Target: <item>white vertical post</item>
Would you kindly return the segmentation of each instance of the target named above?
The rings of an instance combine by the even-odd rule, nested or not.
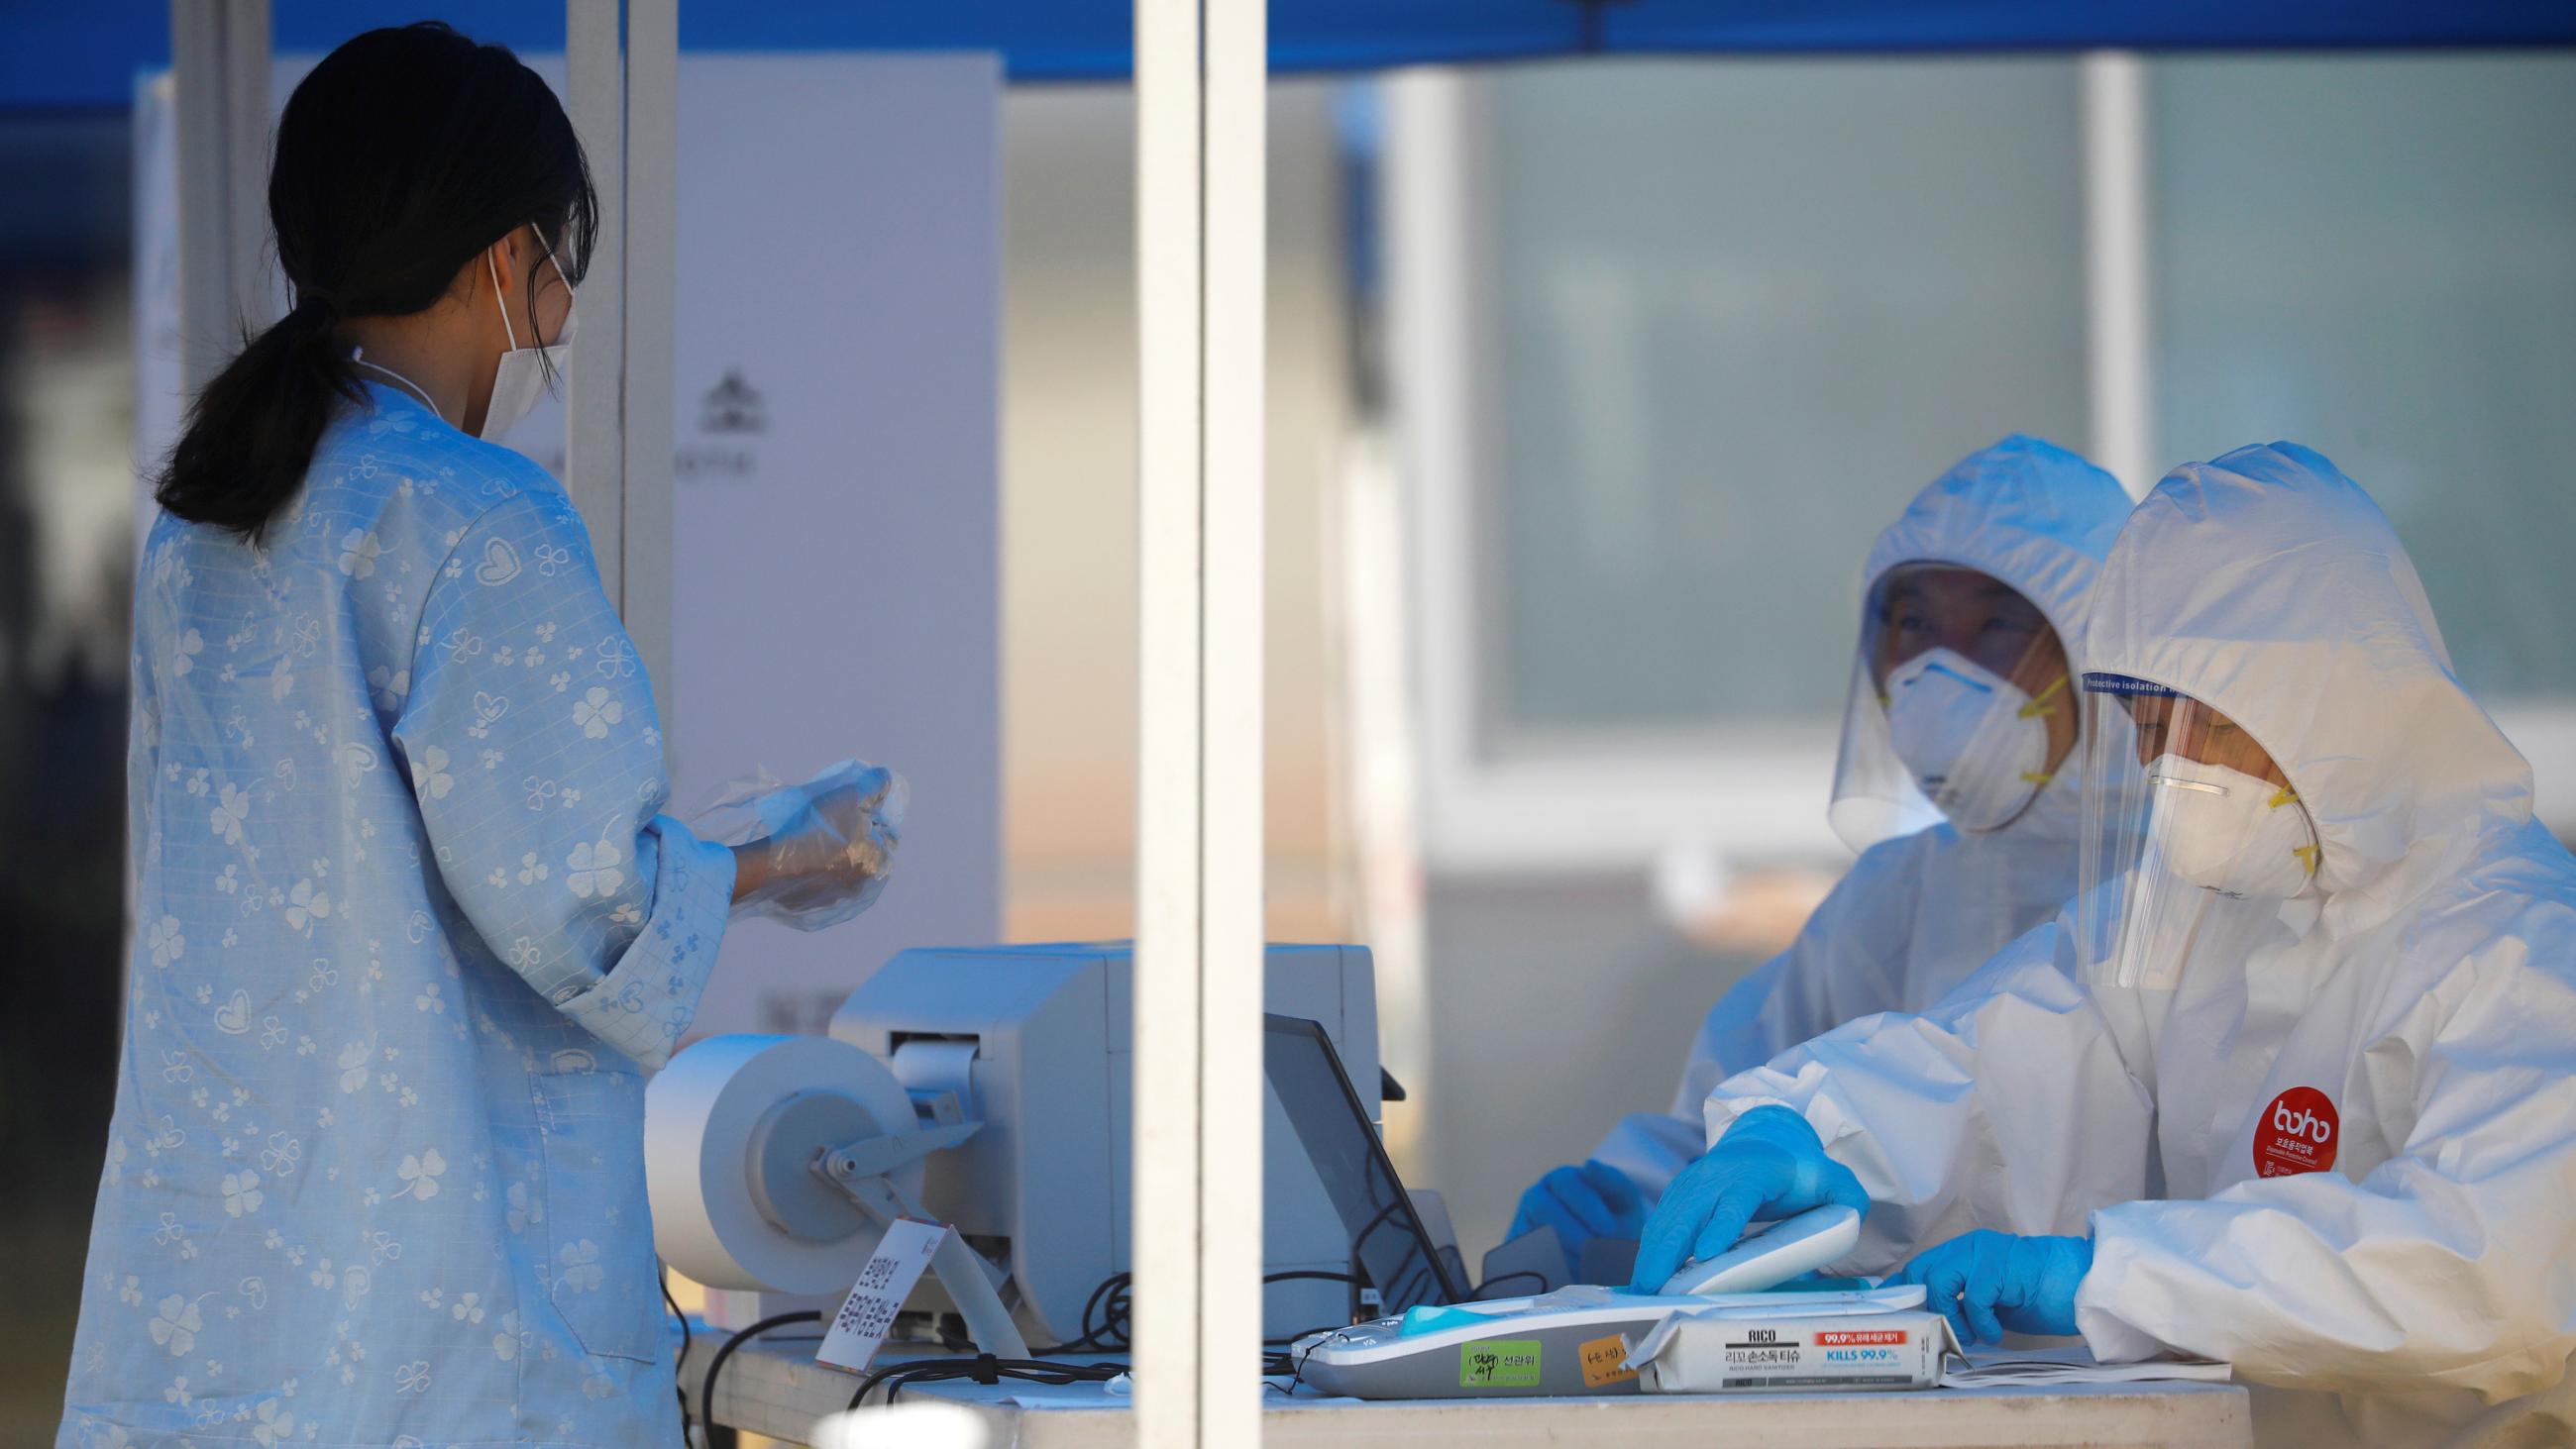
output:
[[[1138,142],[1140,760],[1134,1109],[1134,1246],[1138,1443],[1148,1449],[1257,1443],[1261,1244],[1262,480],[1266,14],[1263,0],[1136,0],[1134,48]]]
[[[671,683],[671,583],[673,572],[673,412],[675,379],[677,0],[627,0],[625,173],[621,185],[625,213],[623,465],[625,474],[620,609],[647,675],[660,686],[659,711],[667,742],[676,712]]]
[[[2161,473],[2154,442],[2150,137],[2145,59],[2134,52],[2088,52],[2082,60],[2088,346],[2091,441],[2094,458],[2136,496],[2151,488]]]
[[[566,85],[569,115],[588,161],[598,204],[596,240],[580,297],[582,349],[594,364],[570,369],[566,410],[567,489],[587,527],[610,601],[622,604],[624,540],[625,170],[626,142],[621,0],[566,0]],[[667,695],[668,681],[656,679]]]
[[[1266,0],[1208,0],[1204,7],[1204,240],[1202,645],[1205,698],[1200,714],[1204,757],[1201,1090],[1200,1441],[1209,1446],[1254,1446],[1260,1437],[1264,1177],[1265,576],[1266,206]]]
[[[1182,1449],[1199,1444],[1201,1393],[1199,1279],[1202,1263],[1201,1065],[1202,747],[1201,487],[1201,168],[1198,0],[1136,0],[1133,43],[1137,120],[1137,274],[1139,369],[1139,770],[1131,1229],[1139,1449]]]
[[[1133,1228],[1127,1232],[1136,1284],[1136,1442],[1140,1449],[1177,1449],[1198,1444],[1198,1344],[1200,1039],[1200,838],[1200,599],[1198,292],[1198,4],[1193,0],[1136,0],[1136,621],[1136,1082],[1133,1086]]]
[[[267,0],[171,0],[170,17],[177,123],[182,381],[189,395],[201,388],[237,350],[241,328],[260,329],[275,319],[277,298],[262,269],[268,221],[270,9]]]
[[[269,0],[223,0],[225,92],[224,166],[230,200],[226,220],[230,236],[228,256],[232,294],[240,323],[256,331],[282,315],[279,286],[273,284],[266,250],[271,226],[266,197],[271,155],[271,80],[272,26]]]
[[[599,206],[597,243],[581,295],[583,351],[590,364],[574,368],[566,412],[568,489],[588,527],[604,583],[654,684],[667,743],[677,706],[671,686],[672,468],[676,266],[675,176],[677,71],[676,0],[566,0],[566,84],[569,112],[590,164]]]

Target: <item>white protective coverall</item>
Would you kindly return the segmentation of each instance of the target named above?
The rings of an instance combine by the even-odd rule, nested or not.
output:
[[[1731,988],[1707,1015],[1689,1054],[1671,1110],[1624,1117],[1593,1155],[1632,1179],[1650,1202],[1703,1149],[1701,1106],[1716,1083],[1839,1024],[1873,1012],[1927,1008],[2022,932],[2049,919],[2075,890],[2081,744],[2018,817],[1990,832],[1964,832],[1941,818],[1895,755],[1875,680],[1862,659],[1848,700],[1833,808],[1834,826],[1861,854],[1784,951]],[[2132,503],[2113,477],[2082,458],[2043,440],[2017,434],[1969,456],[1923,489],[1876,541],[1866,561],[1862,598],[1869,600],[1891,569],[1934,561],[1977,570],[2010,585],[2043,611],[2079,672],[2086,602],[2098,568]],[[2057,697],[2071,708],[2072,683]]]
[[[1707,1140],[1767,1102],[1798,1110],[1872,1194],[1862,1245],[1842,1271],[1879,1271],[1970,1227],[2092,1235],[2095,1257],[2075,1300],[2080,1333],[2105,1361],[2181,1352],[2228,1360],[2258,1391],[2258,1431],[2265,1444],[2510,1445],[2576,1443],[2576,1399],[2564,1381],[2576,1329],[2576,860],[2532,816],[2529,767],[2456,680],[2413,566],[2378,507],[2319,454],[2280,443],[2177,469],[2137,510],[2095,590],[2087,666],[2168,685],[2230,716],[2273,756],[2311,815],[2322,852],[2316,884],[2247,957],[2194,957],[2169,990],[2122,989],[2076,959],[2073,912],[2021,939],[1929,1013],[1860,1019],[1721,1085],[1705,1103]],[[2281,1175],[2285,1146],[2323,1158],[2313,1170]]]

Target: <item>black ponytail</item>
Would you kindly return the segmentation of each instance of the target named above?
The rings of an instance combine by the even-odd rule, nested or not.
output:
[[[539,78],[503,46],[476,44],[436,21],[360,34],[331,53],[298,85],[280,121],[268,197],[279,265],[296,293],[293,310],[247,344],[199,394],[155,487],[158,503],[179,518],[254,538],[301,487],[320,438],[342,400],[364,397],[337,327],[350,318],[412,315],[437,303],[472,259],[521,225],[535,224],[569,282],[579,283],[596,238],[596,200],[582,151],[558,100]]]

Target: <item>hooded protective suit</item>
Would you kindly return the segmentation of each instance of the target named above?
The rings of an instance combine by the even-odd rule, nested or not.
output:
[[[1653,1197],[1703,1148],[1700,1107],[1717,1082],[1846,1021],[1875,1012],[1924,1009],[2018,935],[2050,918],[2073,892],[2077,874],[2080,746],[2016,817],[1992,831],[1961,831],[1927,801],[1891,744],[1888,717],[1866,658],[1860,658],[1847,704],[1832,816],[1836,830],[1862,854],[1785,951],[1727,991],[1706,1018],[1691,1050],[1671,1111],[1624,1118],[1594,1154]],[[1923,490],[1877,540],[1866,561],[1863,599],[1870,599],[1891,570],[1922,561],[1974,569],[2010,585],[2042,610],[2079,671],[2088,592],[2132,501],[2108,473],[2044,440],[2016,434],[1969,456]]]
[[[2095,1256],[2074,1302],[2080,1333],[2106,1361],[2180,1351],[2232,1361],[2241,1380],[2297,1393],[2258,1395],[2258,1430],[2267,1444],[2540,1444],[2576,1439],[2576,1399],[2564,1381],[2576,1336],[2576,958],[2576,860],[2532,819],[2529,767],[2455,680],[2417,576],[2385,517],[2357,487],[2311,450],[2277,443],[2176,470],[2125,527],[2096,589],[2086,666],[2168,686],[2229,715],[2271,755],[2310,814],[2321,850],[2315,882],[2249,950],[2195,953],[2168,988],[2125,988],[2080,955],[2073,911],[2017,942],[1930,1013],[1859,1020],[1722,1085],[1705,1103],[1708,1141],[1752,1107],[1778,1102],[1800,1112],[1876,1201],[1848,1271],[1878,1271],[1969,1227],[2093,1235]]]

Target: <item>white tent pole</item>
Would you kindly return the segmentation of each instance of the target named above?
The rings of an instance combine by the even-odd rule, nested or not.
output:
[[[1200,1442],[1201,1107],[1201,707],[1200,272],[1201,152],[1198,0],[1136,0],[1133,44],[1137,119],[1139,666],[1138,840],[1132,1151],[1133,1215],[1131,1230],[1139,1449],[1185,1449]]]
[[[239,321],[254,331],[263,329],[283,313],[279,287],[272,282],[266,251],[270,229],[267,195],[270,156],[272,24],[269,0],[223,0],[226,122],[223,145],[231,203],[228,210],[230,283]]]
[[[1205,158],[1202,541],[1204,822],[1203,826],[1202,1033],[1201,1442],[1213,1446],[1257,1445],[1259,1438],[1263,1247],[1265,748],[1266,0],[1208,0],[1205,9]]]
[[[2082,61],[2088,362],[2091,444],[2095,459],[2135,495],[2142,495],[2160,476],[2154,441],[2150,138],[2145,58],[2130,52],[2088,52]]]
[[[676,735],[672,666],[673,478],[672,463],[676,328],[676,200],[677,0],[627,0],[624,301],[623,462],[625,469],[621,615],[648,676],[655,682],[665,744]]]
[[[566,0],[566,83],[568,110],[589,161],[599,206],[597,242],[582,291],[582,348],[592,365],[573,368],[566,411],[568,489],[589,530],[602,579],[653,682],[667,750],[677,706],[671,673],[673,533],[672,410],[675,353],[677,0]]]
[[[596,241],[580,298],[583,351],[598,365],[572,368],[567,384],[567,489],[588,528],[600,573],[610,599],[622,606],[625,506],[623,397],[625,338],[625,93],[620,0],[566,0],[566,106],[590,166],[598,207]],[[654,681],[667,694],[667,680]]]
[[[277,316],[277,293],[265,280],[271,26],[268,0],[171,0],[170,21],[177,121],[182,381],[190,396],[204,386],[238,348],[242,328],[261,330]]]
[[[1138,174],[1140,755],[1133,1168],[1138,1444],[1146,1449],[1247,1445],[1258,1442],[1261,1241],[1262,473],[1266,13],[1262,0],[1137,0],[1134,20]]]

